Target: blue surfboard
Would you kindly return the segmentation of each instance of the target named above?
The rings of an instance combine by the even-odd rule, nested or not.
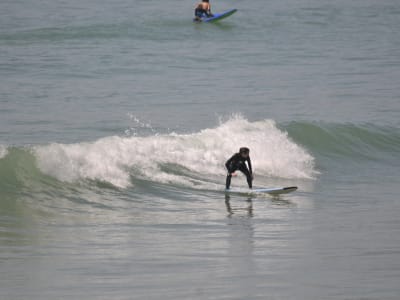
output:
[[[238,10],[236,9],[232,9],[221,13],[216,13],[211,17],[207,17],[205,16],[203,17],[199,20],[195,18],[195,19],[192,20],[195,22],[206,22],[210,23],[219,21],[228,17],[235,13]]]

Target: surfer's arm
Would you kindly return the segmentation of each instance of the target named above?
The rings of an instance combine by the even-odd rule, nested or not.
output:
[[[248,157],[247,160],[248,165],[250,174],[253,176],[252,173],[252,167],[250,157]]]
[[[211,4],[208,4],[208,6],[207,13],[209,17],[213,17],[213,15],[211,11]]]

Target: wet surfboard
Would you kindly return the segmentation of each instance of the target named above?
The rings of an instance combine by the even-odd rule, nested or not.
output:
[[[216,22],[220,20],[224,19],[230,16],[236,12],[238,10],[236,9],[232,9],[221,13],[216,13],[211,17],[203,17],[199,20],[195,18],[195,19],[192,20],[195,22],[210,22],[208,23]]]
[[[251,189],[241,188],[233,188],[225,190],[226,193],[247,194],[251,194],[264,193],[272,195],[277,195],[290,193],[295,191],[298,189],[295,185],[290,187],[283,187],[263,188],[255,188]]]

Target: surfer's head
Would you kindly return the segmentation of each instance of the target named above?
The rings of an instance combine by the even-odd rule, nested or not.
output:
[[[202,2],[210,3],[209,2],[209,0],[202,0]]]
[[[239,152],[241,155],[246,157],[247,156],[248,156],[250,151],[249,148],[245,147],[241,147],[239,150]]]

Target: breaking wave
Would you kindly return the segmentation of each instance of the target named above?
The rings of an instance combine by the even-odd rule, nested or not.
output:
[[[27,172],[34,176],[49,176],[61,182],[72,183],[86,181],[94,181],[107,183],[119,188],[125,188],[133,185],[134,180],[144,180],[158,183],[180,185],[199,188],[209,188],[217,183],[221,185],[221,178],[226,172],[224,165],[225,161],[242,146],[250,147],[254,171],[257,176],[280,178],[306,179],[314,177],[317,173],[314,167],[314,157],[304,148],[293,141],[285,130],[279,129],[276,123],[272,120],[267,120],[251,122],[240,116],[235,116],[213,128],[208,128],[192,134],[181,134],[173,133],[162,135],[154,134],[146,137],[134,136],[127,137],[115,136],[107,137],[91,142],[85,142],[73,144],[65,144],[55,143],[22,149],[14,148],[0,148],[0,177],[7,176],[11,174],[15,181],[27,180],[25,175],[23,180],[19,175],[21,168],[37,168],[36,171]]]

